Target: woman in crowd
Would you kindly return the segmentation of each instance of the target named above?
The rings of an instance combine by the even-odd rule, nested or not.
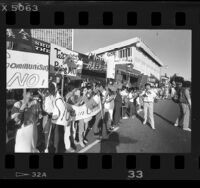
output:
[[[122,91],[120,93],[122,97],[122,106],[123,104],[122,111],[122,118],[124,119],[128,119],[127,113],[128,105],[128,93],[129,95],[127,87],[124,86],[122,89]]]
[[[122,115],[121,111],[122,109],[122,95],[121,97],[120,92],[118,88],[116,91],[116,95],[114,101],[114,111],[113,124],[114,128],[115,126],[119,126],[119,123],[121,119]]]
[[[135,100],[137,96],[136,97],[136,92],[134,88],[130,88],[129,94],[128,97],[128,102],[129,114],[129,118],[134,118],[136,114],[136,109]]]
[[[40,106],[36,100],[33,100],[33,91],[31,90],[26,90],[23,95],[23,99],[15,103],[12,109],[11,116],[11,117],[15,122],[18,127],[17,134],[16,132],[15,147],[15,152],[18,153],[31,153],[40,152],[36,149],[37,137],[37,124],[39,119],[39,115],[41,112]]]
[[[106,86],[106,91],[103,93],[104,97],[103,102],[102,102],[104,105],[104,112],[105,120],[107,124],[107,129],[112,130],[113,130],[114,126],[113,128],[113,118],[114,104],[114,100],[115,96],[113,91],[111,91],[111,89],[107,87]]]

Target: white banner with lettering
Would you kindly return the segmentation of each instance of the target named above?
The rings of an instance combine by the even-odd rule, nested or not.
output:
[[[100,106],[101,105],[99,105],[91,110],[86,107],[86,105],[81,105],[83,106],[72,106],[72,107],[75,111],[76,115],[75,120],[78,121],[76,120],[86,119],[90,117],[94,116],[98,113],[99,113],[101,109]]]
[[[52,121],[54,124],[63,125],[63,126],[67,125],[69,121],[71,121],[69,116],[68,115],[67,105],[65,103],[63,99],[60,98],[55,101],[55,107],[53,111],[53,116]],[[96,106],[96,107],[92,109],[88,109],[85,104],[81,106],[76,106],[72,105],[73,110],[74,110],[76,115],[75,116],[74,121],[77,121],[82,119],[86,119],[91,117],[94,116],[101,111],[101,106],[100,104]]]
[[[7,50],[7,63],[6,61],[7,67],[7,84],[6,88],[9,89],[16,89],[37,88],[48,88],[48,78],[49,74],[48,67],[48,55],[38,54],[34,53],[24,52],[12,50]]]
[[[54,73],[61,73],[65,75],[66,76],[77,76],[77,67],[79,66],[79,62],[78,53],[59,46],[51,43],[50,58],[50,65],[52,66],[53,70],[50,70]],[[68,58],[74,63],[78,66],[76,67],[71,67],[68,65],[63,63],[66,58]]]

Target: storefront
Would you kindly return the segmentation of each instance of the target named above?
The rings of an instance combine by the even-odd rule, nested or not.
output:
[[[138,79],[141,73],[141,72],[136,70],[131,67],[129,67],[125,64],[118,64],[115,66],[116,72],[116,81],[118,81],[126,85],[127,84],[129,83],[130,87],[136,87],[138,82]]]

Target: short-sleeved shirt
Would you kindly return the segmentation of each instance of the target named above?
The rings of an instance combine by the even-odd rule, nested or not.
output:
[[[141,95],[147,95],[145,96],[144,97],[143,101],[146,102],[154,102],[154,100],[156,96],[155,92],[152,90],[146,91],[146,90],[142,92]]]

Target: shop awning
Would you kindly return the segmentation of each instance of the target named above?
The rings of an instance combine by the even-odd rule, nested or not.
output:
[[[124,72],[127,73],[137,76],[138,76],[142,73],[141,72],[135,69],[132,69],[128,67],[127,66],[126,64],[122,65],[123,64],[117,64],[116,66],[116,70],[119,70]]]

